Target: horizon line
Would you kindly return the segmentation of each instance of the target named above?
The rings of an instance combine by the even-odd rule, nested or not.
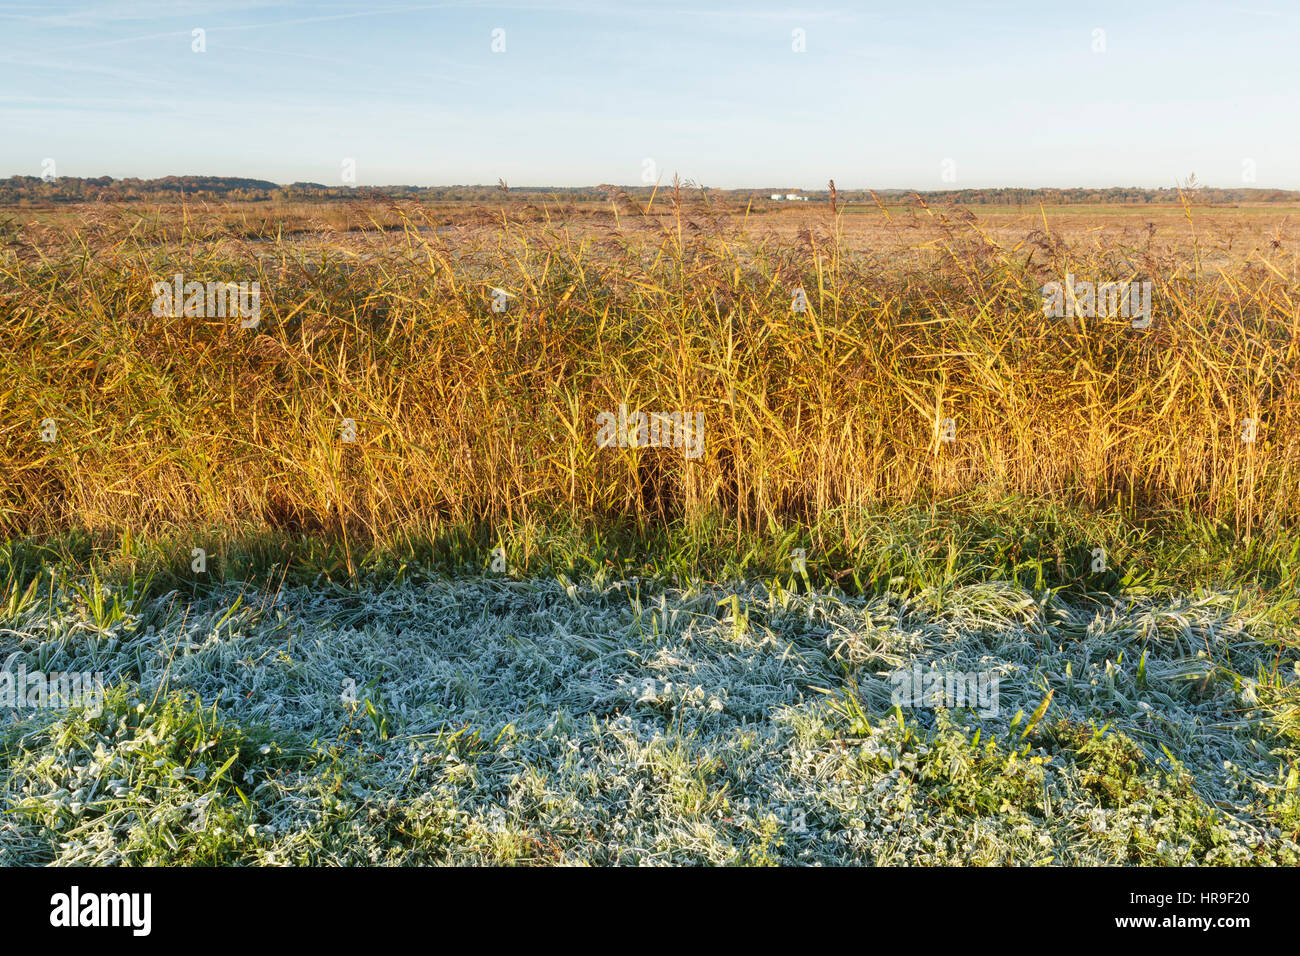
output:
[[[332,190],[469,188],[502,189],[503,181],[491,182],[388,183],[378,184],[340,183],[332,185],[312,180],[284,182],[247,175],[200,173],[171,173],[159,176],[60,175],[47,179],[43,176],[26,173],[14,173],[0,179],[0,183],[17,179],[42,180],[52,185],[62,180],[89,180],[106,179],[116,182],[134,180],[145,183],[176,179],[244,180],[271,184],[279,188],[306,186]],[[1225,185],[1198,182],[1193,185],[1178,184],[1157,186],[1117,183],[1106,185],[950,185],[942,187],[888,186],[834,186],[837,192],[876,192],[941,193],[986,190],[1023,190],[1027,191],[1070,190],[1102,191],[1120,189],[1155,191],[1192,192],[1206,189],[1247,192],[1300,192],[1300,188],[1254,184]],[[545,189],[550,190],[598,190],[608,188],[648,190],[672,189],[674,183],[661,180],[655,183],[590,183],[579,185],[536,183],[518,185],[504,184],[507,190]],[[783,185],[712,186],[686,179],[680,184],[685,188],[728,192],[765,191],[781,191],[830,194],[830,184],[813,188]]]

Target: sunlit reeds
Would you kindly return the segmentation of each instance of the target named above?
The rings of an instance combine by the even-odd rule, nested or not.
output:
[[[478,226],[446,226],[414,204],[357,206],[307,237],[252,240],[222,217],[194,207],[164,222],[110,206],[72,232],[33,232],[0,253],[0,530],[8,534],[82,528],[158,533],[188,528],[303,531],[377,538],[446,522],[617,519],[644,524],[722,514],[749,528],[901,503],[1016,494],[1119,509],[1182,511],[1223,520],[1244,536],[1300,516],[1300,322],[1295,254],[1279,247],[1247,252],[1217,270],[1145,245],[1086,248],[1042,228],[1013,242],[993,237],[973,215],[920,208],[925,232],[871,214],[898,238],[895,248],[855,252],[844,239],[862,218],[828,213],[793,240],[766,239],[754,225],[676,194],[647,206],[626,198],[606,224],[579,230],[543,209],[484,211]],[[1121,318],[1045,319],[1039,289],[1067,273],[1100,281],[1152,281],[1154,322],[1143,331]],[[177,272],[201,280],[260,281],[262,324],[242,330],[235,320],[152,316],[150,284]],[[705,412],[705,454],[693,461],[674,449],[598,448],[595,416],[619,407]],[[492,288],[511,293],[507,312],[492,312]],[[40,422],[57,422],[57,441],[41,441]],[[805,289],[808,310],[791,311],[793,289]],[[356,441],[339,440],[343,419],[356,421]],[[1241,440],[1246,418],[1258,423],[1255,442]],[[1199,242],[1228,223],[1197,224]],[[370,220],[370,231],[359,238],[340,231]],[[955,441],[941,438],[942,419],[954,419]]]

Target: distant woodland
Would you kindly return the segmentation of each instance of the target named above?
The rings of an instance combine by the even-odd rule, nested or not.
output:
[[[98,177],[59,177],[49,181],[32,175],[0,179],[0,204],[23,206],[67,203],[190,200],[251,201],[338,201],[380,196],[436,202],[481,202],[511,198],[535,202],[548,200],[563,202],[600,201],[617,194],[646,202],[656,186],[522,187],[509,188],[504,185],[394,186],[353,186],[300,182],[284,185],[257,179],[214,176],[171,176],[153,179]],[[1163,204],[1180,202],[1179,188],[1112,187],[1104,189],[1020,188],[957,189],[920,192],[927,201],[973,205],[1067,205],[1096,203]],[[1193,191],[1197,204],[1287,203],[1300,201],[1300,192],[1276,189],[1196,187]],[[710,197],[728,202],[776,204],[769,195],[794,191],[812,201],[829,201],[829,190],[802,191],[779,185],[752,189],[705,189]],[[868,190],[840,190],[837,202],[857,204],[876,201]],[[874,194],[882,203],[913,195],[913,190],[878,190]],[[661,184],[657,189],[662,197],[673,187]],[[696,184],[686,184],[692,193],[701,190]]]

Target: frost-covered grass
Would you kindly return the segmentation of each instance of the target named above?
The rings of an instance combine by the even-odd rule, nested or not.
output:
[[[597,574],[592,579],[456,577],[386,587],[287,586],[277,591],[230,584],[187,596],[50,580],[49,593],[0,607],[0,663],[48,671],[102,671],[111,690],[102,712],[0,709],[4,814],[0,821],[0,858],[6,863],[304,863],[883,864],[1083,863],[1176,864],[1300,863],[1300,658],[1291,635],[1232,593],[1092,599],[995,582],[859,596],[774,582],[679,587]],[[916,661],[958,671],[991,671],[999,677],[998,714],[893,707],[889,674]]]

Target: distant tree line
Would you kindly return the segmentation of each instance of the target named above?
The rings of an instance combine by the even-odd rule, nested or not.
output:
[[[504,185],[394,186],[368,187],[299,182],[283,185],[264,180],[213,176],[171,176],[153,179],[98,177],[61,177],[48,181],[36,176],[16,176],[0,180],[0,204],[17,205],[103,201],[161,201],[180,199],[243,201],[319,201],[360,199],[375,195],[424,201],[480,203],[499,200],[569,202],[606,200],[616,193],[645,203],[657,191],[657,200],[667,200],[673,189],[669,186],[514,187],[507,190]],[[942,204],[985,205],[1063,205],[1101,203],[1158,204],[1179,202],[1178,188],[1113,187],[1102,189],[1070,188],[994,188],[921,191],[926,202]],[[1190,194],[1197,204],[1300,202],[1299,191],[1273,189],[1196,187]],[[726,190],[701,188],[692,184],[684,193],[691,198],[706,197],[730,203],[773,203],[770,195],[791,193],[790,187]],[[869,190],[839,190],[838,202],[854,204],[907,201],[915,193],[910,190],[875,190],[875,199]],[[830,200],[828,191],[795,191],[814,202]]]

